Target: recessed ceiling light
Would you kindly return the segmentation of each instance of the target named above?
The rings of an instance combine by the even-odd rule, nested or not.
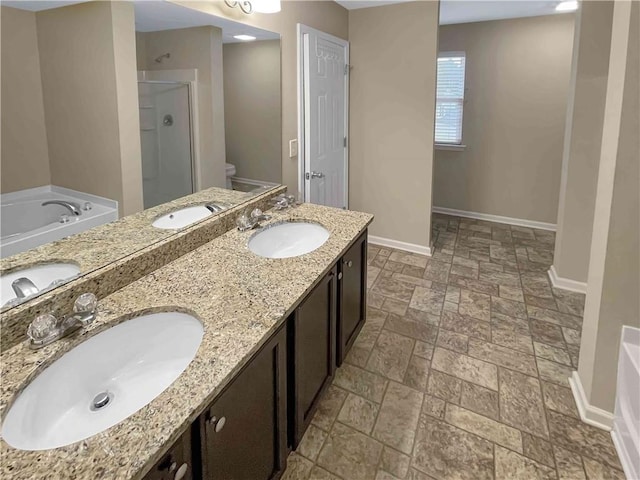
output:
[[[555,9],[556,11],[561,12],[565,12],[574,11],[578,9],[578,1],[576,0],[566,0],[568,1],[563,1],[558,4]]]
[[[233,38],[243,41],[252,41],[256,40],[256,37],[248,35],[244,35],[244,34],[242,35],[234,35]]]

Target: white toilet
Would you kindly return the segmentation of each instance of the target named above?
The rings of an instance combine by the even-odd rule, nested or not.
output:
[[[226,177],[226,188],[228,189],[233,189],[231,177],[236,175],[236,166],[232,164],[226,163],[225,165]]]

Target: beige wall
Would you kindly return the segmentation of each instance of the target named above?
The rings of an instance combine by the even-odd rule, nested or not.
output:
[[[35,13],[2,6],[0,10],[1,24],[1,68],[2,72],[1,85],[2,107],[0,111],[1,135],[1,192],[5,193],[50,184],[51,180],[46,133]]]
[[[556,223],[557,214],[566,109],[572,56],[574,14],[558,15],[441,26],[439,37],[439,51],[466,51],[466,82],[463,124],[463,143],[468,147],[463,151],[436,151],[434,178],[434,206],[550,223]]]
[[[572,85],[566,121],[566,130],[554,257],[554,269],[560,278],[586,283],[588,270],[595,202],[608,72],[613,2],[605,1],[583,2],[577,17]]]
[[[133,37],[134,25],[133,6],[126,2],[107,2],[97,1],[37,12],[37,23],[47,136],[52,180],[53,184],[118,200],[122,216],[142,210],[141,167],[138,110],[135,73],[135,55]]]
[[[275,40],[242,43],[231,43],[223,45],[224,84],[225,128],[227,162],[235,165],[238,177],[282,183],[281,130],[280,66],[280,40]]]
[[[226,179],[224,169],[225,157],[224,108],[222,62],[222,33],[220,29],[212,26],[199,27],[142,33],[137,33],[138,70],[147,70],[198,69],[198,102],[200,154],[201,172],[200,185],[202,189],[214,186],[224,187]],[[154,59],[166,53],[171,53],[170,58],[163,59],[162,63],[157,63]]]
[[[370,229],[371,235],[427,247],[430,243],[430,225],[436,66],[439,4],[435,2],[411,2],[401,4],[352,10],[349,14],[349,38],[351,47],[350,108],[350,208],[374,213],[376,218]]]
[[[640,43],[640,4],[636,2],[616,2],[614,8],[609,71],[595,209],[582,340],[578,373],[589,404],[609,412],[614,410],[617,366],[621,329],[624,324],[640,328],[640,302],[638,296],[640,289],[640,163],[639,152],[640,110],[639,89],[640,81],[638,47]]]
[[[288,158],[288,140],[297,138],[297,47],[296,24],[301,23],[344,39],[348,39],[348,12],[334,1],[283,1],[281,13],[273,14],[258,14],[245,15],[237,8],[233,9],[220,2],[202,2],[182,0],[174,0],[173,3],[262,28],[281,34],[282,76],[282,138],[281,142],[282,162],[282,182],[288,186],[290,192],[298,192],[298,171],[297,158]]]

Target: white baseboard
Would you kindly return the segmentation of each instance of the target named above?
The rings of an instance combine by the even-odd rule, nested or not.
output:
[[[432,212],[475,219],[507,224],[551,231],[556,231],[556,224],[515,218],[482,213],[459,210],[442,207],[433,207]]]
[[[386,247],[397,249],[428,256],[432,256],[432,249],[429,247],[400,241],[376,236],[369,235],[368,239],[369,243],[381,246]]]
[[[630,453],[627,449],[625,443],[622,438],[621,439],[617,432],[614,428],[611,433],[612,438],[614,446],[618,454],[619,459],[624,471],[626,478],[631,480],[640,478],[640,471],[636,471],[636,467],[635,467]]]
[[[552,265],[548,271],[548,275],[552,285],[557,288],[576,292],[586,294],[587,290],[587,283],[564,278],[558,276],[554,265]]]
[[[572,376],[568,378],[581,420],[586,423],[593,426],[607,431],[611,431],[613,426],[614,417],[613,413],[607,411],[594,406],[590,405],[587,399],[579,376],[577,371],[573,371]]]

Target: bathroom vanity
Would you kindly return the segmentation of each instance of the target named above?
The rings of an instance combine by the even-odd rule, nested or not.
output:
[[[368,214],[305,204],[293,208],[269,213],[274,215],[263,227],[286,222],[308,222],[322,225],[329,233],[328,240],[313,252],[289,258],[263,258],[247,247],[256,230],[241,232],[235,228],[100,300],[97,318],[89,328],[37,351],[28,350],[25,341],[2,353],[3,388],[0,393],[0,408],[4,417],[15,396],[47,366],[87,338],[139,315],[165,311],[181,311],[196,317],[205,327],[201,345],[189,366],[168,388],[140,410],[114,426],[80,442],[45,451],[18,450],[0,440],[0,453],[3,458],[1,474],[16,478],[37,478],[51,476],[58,478],[241,479],[263,480],[278,478],[285,468],[288,453],[297,447],[337,367],[346,356],[366,317],[366,274],[367,228],[373,217]]]

